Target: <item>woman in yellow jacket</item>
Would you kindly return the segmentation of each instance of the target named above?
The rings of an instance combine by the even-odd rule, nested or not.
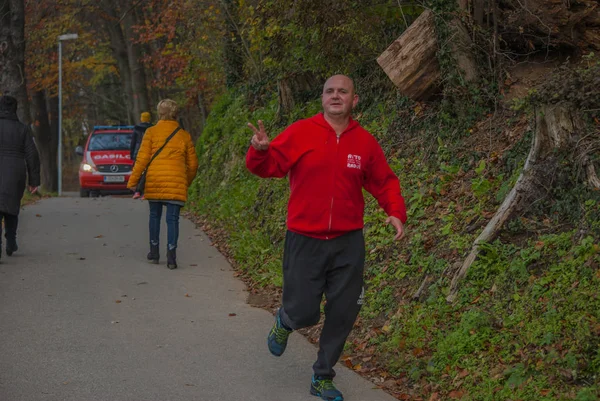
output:
[[[146,257],[155,264],[159,262],[159,246],[160,224],[163,206],[166,206],[167,240],[167,266],[170,270],[177,268],[176,259],[176,252],[179,230],[179,220],[180,210],[187,200],[188,188],[197,173],[198,161],[194,145],[189,133],[181,128],[169,141],[161,152],[150,164],[147,171],[144,192],[144,198],[149,201],[150,213],[149,225],[150,237],[150,252]],[[132,173],[128,182],[128,187],[134,191],[142,173],[146,168],[155,152],[164,145],[166,140],[179,126],[176,120],[178,115],[178,107],[175,101],[168,99],[164,99],[158,103],[157,109],[159,120],[157,124],[147,129],[143,138]]]

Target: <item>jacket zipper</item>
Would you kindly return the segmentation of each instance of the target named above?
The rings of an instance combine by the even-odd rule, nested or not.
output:
[[[331,232],[332,224],[332,218],[334,202],[335,184],[335,178],[337,167],[337,163],[339,148],[339,143],[341,135],[339,137],[336,133],[336,151],[334,160],[333,179],[332,192],[330,208],[330,212],[329,225],[328,232]],[[325,238],[328,239],[328,237]]]

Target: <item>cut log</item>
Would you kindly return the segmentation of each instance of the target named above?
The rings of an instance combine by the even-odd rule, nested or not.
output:
[[[438,43],[433,12],[427,9],[420,15],[408,29],[379,56],[377,60],[379,64],[388,76],[404,95],[416,101],[426,100],[441,89],[441,73],[437,58]],[[478,80],[478,72],[472,50],[472,42],[466,29],[459,19],[454,19],[449,26],[451,35],[448,40],[452,53],[456,60],[465,82],[472,82]]]
[[[392,81],[404,95],[418,101],[425,100],[440,90],[440,70],[436,55],[438,47],[434,16],[430,10],[426,10],[415,20],[411,26],[378,57],[377,62]]]

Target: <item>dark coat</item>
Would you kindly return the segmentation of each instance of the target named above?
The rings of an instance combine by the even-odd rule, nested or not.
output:
[[[40,166],[39,155],[28,127],[18,121],[15,111],[0,110],[0,212],[15,215],[19,215],[20,203],[25,189],[27,174],[29,179],[29,185],[36,187],[40,185]]]
[[[142,122],[134,126],[131,144],[130,147],[130,156],[132,160],[135,160],[137,156],[143,137],[145,133],[146,129],[152,126],[152,124],[147,122]]]

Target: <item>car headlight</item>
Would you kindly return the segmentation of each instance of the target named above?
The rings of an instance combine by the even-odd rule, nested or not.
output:
[[[91,172],[95,169],[89,164],[85,163],[83,163],[81,167],[83,171],[87,172]]]

